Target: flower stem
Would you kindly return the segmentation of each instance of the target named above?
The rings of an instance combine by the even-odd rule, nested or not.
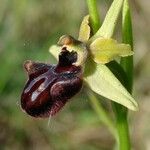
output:
[[[130,140],[128,124],[127,115],[128,117],[127,113],[127,109],[123,106],[116,103],[112,103],[113,109],[115,114],[116,120],[116,125],[118,136],[117,141],[118,145],[118,149],[121,150],[130,150]],[[126,85],[127,80],[127,76],[124,70],[123,69],[117,62],[113,61],[108,64],[107,64],[109,68],[113,73],[120,81],[125,87],[127,87],[127,83]]]
[[[131,148],[130,137],[129,133],[128,120],[128,111],[126,107],[125,109],[125,107],[121,105],[116,103],[112,103],[113,109],[115,114],[116,120],[116,125],[118,136],[117,142],[118,144],[118,150],[130,150]]]
[[[117,103],[115,107],[117,111],[118,110],[120,111],[116,113],[117,127],[118,134],[119,140],[119,150],[130,150],[131,148],[130,138],[129,134],[128,121],[128,114],[127,110],[123,106],[119,106]],[[130,12],[128,1],[129,0],[124,0],[123,6],[122,17],[122,32],[123,42],[131,45],[131,46],[133,50],[133,43],[132,26]],[[126,87],[129,92],[132,93],[133,77],[133,56],[129,56],[131,57],[122,58],[120,63],[126,73],[127,76],[127,80]]]
[[[129,134],[128,130],[129,132],[128,124],[127,115],[121,115],[123,116],[119,115],[117,119],[117,128],[118,132],[119,142],[118,147],[119,145],[119,150],[130,150],[130,142],[129,138],[130,140],[129,135]]]
[[[112,104],[116,118],[116,124],[118,136],[118,150],[129,150],[131,149],[130,138],[129,134],[128,119],[128,114],[127,116],[128,112],[127,110],[124,106],[114,103]]]
[[[130,10],[128,2],[128,0],[124,0],[122,15],[122,31],[123,43],[126,43],[131,45],[133,51],[133,42],[132,27],[132,23],[131,19]],[[127,75],[128,80],[128,84],[127,89],[130,93],[132,92],[133,80],[133,56],[128,56],[130,57],[122,58],[120,63],[121,65],[124,69]]]

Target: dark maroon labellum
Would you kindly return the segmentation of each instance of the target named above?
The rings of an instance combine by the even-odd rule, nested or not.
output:
[[[22,94],[21,97],[21,107],[30,115],[36,117],[47,117],[52,116],[58,112],[65,104],[68,100],[69,99],[79,92],[82,86],[82,72],[81,67],[74,66],[73,63],[76,62],[77,58],[77,53],[75,52],[70,52],[68,51],[64,48],[60,54],[59,57],[59,61],[57,65],[50,65],[42,63],[38,63],[30,61],[26,61],[24,65],[29,77],[29,79],[26,84]]]

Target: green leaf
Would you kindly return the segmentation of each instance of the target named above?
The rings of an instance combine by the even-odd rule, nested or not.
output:
[[[111,39],[101,38],[97,38],[90,46],[90,50],[92,55],[95,62],[98,63],[104,64],[109,62],[115,59],[116,58],[121,56],[122,57],[133,55],[133,52],[131,50],[131,46],[128,44],[121,44],[116,41],[116,40],[109,38]]]
[[[86,64],[85,69],[85,80],[88,84],[91,89],[98,94],[107,98],[124,106],[134,111],[136,111],[138,110],[138,106],[136,102],[132,97],[130,94],[120,82],[113,74],[105,65],[99,64],[94,63],[90,58],[89,60]],[[92,65],[92,70],[91,68]]]
[[[123,0],[114,0],[109,10],[101,27],[97,32],[92,38],[91,40],[96,38],[99,37],[103,37],[108,38],[112,37],[114,31],[115,25],[116,27],[117,20],[121,10],[123,2]]]
[[[89,19],[89,15],[85,16],[82,22],[80,27],[79,36],[78,40],[82,42],[87,42],[90,36],[90,32]]]

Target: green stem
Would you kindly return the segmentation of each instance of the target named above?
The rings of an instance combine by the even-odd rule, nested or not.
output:
[[[130,150],[131,147],[130,142],[129,129],[128,124],[127,113],[127,109],[124,107],[118,104],[114,103],[113,102],[113,106],[116,118],[116,124],[118,135],[118,149],[121,150]]]
[[[126,43],[131,45],[131,46],[133,50],[133,42],[132,27],[132,23],[131,19],[130,10],[128,2],[128,0],[124,0],[122,15],[122,31],[123,43]],[[128,81],[128,86],[127,88],[130,93],[132,92],[133,80],[133,56],[128,56],[130,57],[122,58],[120,64],[121,62],[121,65],[124,69],[127,75]]]
[[[112,103],[112,104],[114,111],[116,119],[116,124],[118,136],[118,150],[129,150],[131,149],[130,138],[129,134],[128,119],[127,115],[128,113],[127,109],[123,106],[116,103]]]
[[[87,0],[88,9],[89,9],[90,20],[93,32],[94,33],[96,33],[98,30],[100,26],[100,22],[97,6],[97,0]]]
[[[125,107],[115,104],[116,113],[117,127],[118,135],[119,139],[119,150],[130,150],[131,148],[130,138],[129,134],[128,121],[128,113]],[[131,45],[133,49],[133,43],[132,26],[130,12],[128,1],[129,0],[124,0],[123,6],[122,17],[122,32],[123,42]],[[127,80],[126,87],[129,92],[132,93],[133,77],[133,56],[129,56],[131,57],[122,58],[120,63],[126,73],[127,77]],[[117,112],[118,111],[120,112]]]
[[[115,113],[116,120],[116,124],[118,135],[118,140],[117,138],[118,145],[118,149],[121,150],[130,150],[130,141],[129,132],[127,116],[127,109],[121,105],[120,105],[116,103],[112,103],[113,108]],[[107,64],[109,68],[113,73],[120,81],[127,89],[127,76],[123,69],[117,62],[113,61],[108,64]]]
[[[119,149],[120,150],[130,150],[130,142],[129,138],[130,140],[129,136],[129,132],[128,123],[127,115],[122,115],[122,116],[120,115],[117,119],[117,128],[119,140],[119,145],[118,143]]]

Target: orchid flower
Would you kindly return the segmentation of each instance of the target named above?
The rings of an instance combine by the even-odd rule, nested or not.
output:
[[[122,4],[122,0],[119,1],[115,1],[110,8],[102,25],[100,29],[92,37],[91,34],[90,19],[89,15],[85,16],[80,27],[78,40],[69,35],[64,35],[59,39],[57,44],[50,47],[49,51],[58,61],[57,65],[52,65],[30,61],[26,61],[24,65],[29,77],[29,79],[26,84],[21,97],[21,105],[23,109],[30,115],[34,117],[46,117],[51,116],[55,114],[64,106],[66,102],[79,92],[83,85],[87,85],[90,89],[99,95],[118,103],[134,111],[138,110],[138,105],[132,96],[115,76],[110,70],[106,64],[119,58],[134,55],[129,44],[120,43],[113,39],[112,36],[118,15],[120,11]],[[118,4],[118,9],[114,11],[115,5]]]

